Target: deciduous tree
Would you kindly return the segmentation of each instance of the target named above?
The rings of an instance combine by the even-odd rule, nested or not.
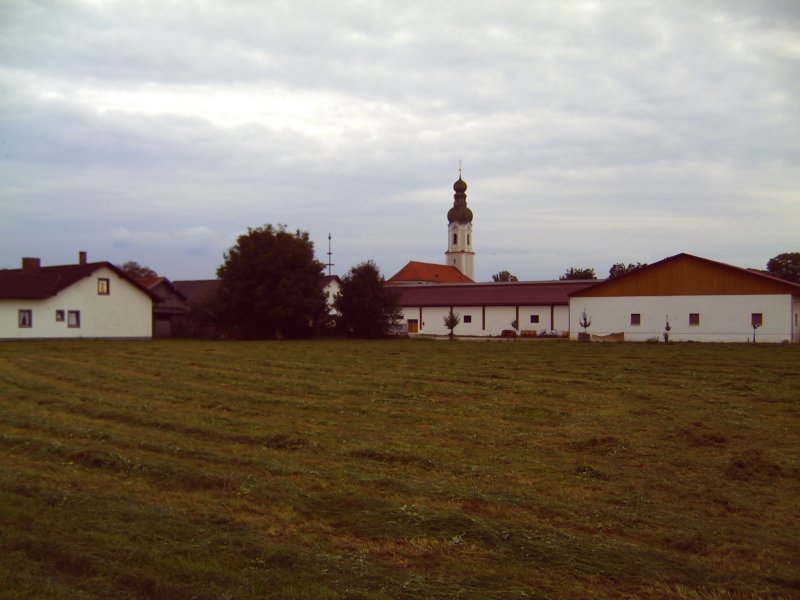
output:
[[[647,266],[647,263],[630,263],[626,266],[623,262],[613,264],[609,270],[609,279],[612,279],[620,275],[637,270],[643,267]]]
[[[314,248],[307,232],[299,231],[289,233],[284,225],[274,226],[268,224],[241,235],[225,255],[224,263],[217,270],[220,284],[216,300],[217,306],[216,312],[234,336],[247,339],[259,339],[308,336],[314,331],[316,323],[325,312],[325,299],[321,287],[323,264],[314,258]]]
[[[800,252],[789,252],[782,253],[770,259],[767,264],[767,272],[772,275],[793,282],[800,283]]]
[[[377,338],[386,336],[391,332],[399,317],[398,296],[394,290],[385,286],[384,279],[375,263],[369,260],[353,267],[342,279],[340,291],[334,302],[334,306],[339,313],[337,320],[338,329],[346,335],[364,338]]]
[[[156,272],[148,267],[140,265],[137,261],[128,261],[119,266],[119,267],[123,272],[133,279],[139,280],[158,276]]]
[[[518,278],[507,270],[503,270],[491,276],[494,282],[514,282],[518,281]]]
[[[581,268],[571,267],[566,270],[564,274],[559,277],[559,280],[596,280],[597,278],[593,268]]]

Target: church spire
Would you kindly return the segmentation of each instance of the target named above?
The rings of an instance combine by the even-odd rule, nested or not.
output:
[[[459,178],[453,185],[454,193],[454,206],[449,210],[447,215],[449,224],[455,221],[463,223],[471,223],[473,218],[473,213],[467,206],[466,196],[467,184],[463,180],[460,173]]]
[[[461,165],[459,165],[459,179],[453,184],[454,196],[453,207],[447,212],[448,224],[448,249],[446,253],[446,264],[454,266],[470,279],[474,279],[474,253],[472,249],[472,227],[473,213],[467,206],[466,196],[467,184],[462,178]]]

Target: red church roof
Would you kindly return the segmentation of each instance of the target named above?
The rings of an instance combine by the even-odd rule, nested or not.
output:
[[[410,261],[397,273],[387,280],[387,284],[404,284],[417,282],[436,283],[473,283],[473,280],[463,274],[455,267],[448,265]]]

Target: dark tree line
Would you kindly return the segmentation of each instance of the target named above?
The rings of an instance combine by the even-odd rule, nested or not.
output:
[[[366,338],[376,338],[390,334],[400,314],[396,294],[385,286],[385,282],[374,262],[366,261],[354,267],[342,278],[341,289],[333,304],[338,314],[331,318],[323,291],[323,264],[314,258],[314,247],[308,233],[300,230],[289,232],[284,225],[268,225],[248,230],[224,256],[224,261],[217,272],[220,283],[216,296],[202,308],[204,316],[216,320],[226,336],[242,339],[304,338],[329,333]]]

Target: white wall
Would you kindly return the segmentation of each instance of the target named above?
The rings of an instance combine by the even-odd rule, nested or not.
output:
[[[323,290],[328,308],[328,312],[330,315],[334,315],[338,314],[333,306],[336,296],[340,293],[341,289],[339,282],[335,279],[331,279],[326,285]]]
[[[516,306],[486,306],[485,311],[485,330],[483,326],[483,310],[481,306],[454,306],[452,310],[461,317],[462,321],[454,330],[455,335],[466,336],[500,336],[503,330],[513,329],[511,323],[517,318]],[[551,307],[547,306],[519,306],[518,334],[521,330],[551,330]],[[448,335],[449,331],[444,325],[444,317],[449,314],[449,307],[423,307],[419,333],[430,335]],[[569,325],[569,306],[555,306],[553,312],[553,322],[557,331],[566,331]],[[406,324],[409,319],[419,319],[420,311],[419,307],[402,307],[400,323]],[[541,317],[538,325],[530,324],[530,314],[537,314]],[[464,316],[471,316],[471,323],[464,323]]]
[[[110,269],[103,267],[90,276],[77,282],[54,297],[42,300],[0,300],[0,338],[11,339],[73,338],[152,338],[152,302],[149,296],[119,276]],[[33,322],[31,328],[19,328],[18,323],[18,312],[21,308],[33,310]],[[97,281],[100,277],[110,280],[110,295],[97,295]],[[80,310],[80,327],[68,327],[67,315],[70,310]],[[64,310],[64,321],[56,321],[56,310]]]
[[[584,331],[578,323],[584,307],[592,323],[588,330],[589,334],[602,335],[624,331],[626,341],[642,341],[657,337],[662,342],[667,316],[671,327],[670,336],[671,341],[726,342],[745,342],[752,340],[751,313],[763,313],[763,326],[756,331],[756,342],[780,342],[792,340],[792,298],[787,294],[781,295],[659,296],[627,297],[575,297],[571,299],[570,322],[570,338],[576,339],[578,333]],[[689,325],[689,313],[700,313],[700,325]],[[642,324],[633,327],[629,316],[633,313],[640,313]]]

